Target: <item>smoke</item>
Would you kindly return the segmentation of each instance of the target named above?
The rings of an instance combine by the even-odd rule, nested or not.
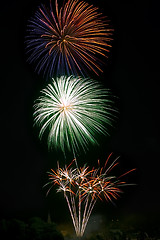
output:
[[[88,236],[98,233],[105,231],[104,230],[105,224],[105,220],[103,216],[100,214],[93,214],[90,218],[90,219],[86,228],[85,235],[85,236],[89,237]]]
[[[84,236],[80,239],[83,240],[87,240],[93,237],[93,236],[95,237],[96,235],[103,234],[105,230],[106,225],[106,221],[103,215],[99,214],[92,214],[90,218],[86,228]],[[66,230],[65,232],[68,234],[64,234],[64,232],[63,233],[64,239],[67,240],[77,240],[77,238],[75,234],[71,229],[69,231],[69,226],[65,226],[67,225],[63,226],[63,229],[66,228]]]

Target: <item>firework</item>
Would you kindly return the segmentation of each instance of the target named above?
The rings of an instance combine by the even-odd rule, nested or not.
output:
[[[51,77],[63,75],[86,75],[87,69],[97,74],[101,71],[102,73],[101,65],[103,64],[99,57],[100,56],[107,57],[107,53],[109,52],[112,30],[109,26],[108,20],[105,20],[101,13],[98,12],[98,8],[83,1],[75,0],[68,0],[59,10],[57,0],[55,2],[55,7],[53,7],[51,1],[49,9],[42,5],[37,11],[34,16],[30,21],[28,27],[28,34],[26,38],[26,49],[29,56],[27,61],[36,63],[36,71],[39,73],[43,71],[44,75]]]
[[[39,135],[40,139],[46,130],[46,128],[49,132],[48,139],[48,144],[49,148],[56,147],[60,147],[64,153],[67,148],[74,153],[74,157],[79,150],[86,150],[89,144],[90,143],[94,144],[98,144],[97,136],[101,134],[108,134],[106,125],[112,125],[113,115],[113,103],[111,100],[111,95],[109,91],[104,89],[98,82],[90,79],[75,78],[71,76],[69,77],[63,76],[54,80],[54,78],[51,84],[48,84],[46,88],[41,91],[41,95],[36,101],[34,107],[34,118],[35,124],[40,125],[40,131]]]
[[[75,160],[75,158],[68,167],[60,168],[58,163],[58,167],[56,171],[52,170],[48,173],[49,181],[46,185],[50,184],[51,186],[47,193],[47,195],[53,186],[57,186],[57,192],[63,192],[65,198],[67,202],[72,219],[75,230],[77,236],[83,236],[88,222],[93,209],[98,199],[102,200],[103,198],[108,201],[113,202],[113,199],[117,199],[122,192],[121,187],[123,186],[130,185],[125,182],[120,180],[120,177],[127,174],[135,169],[129,171],[117,178],[109,175],[110,171],[118,164],[118,158],[113,161],[110,166],[107,167],[109,159],[112,154],[110,154],[103,168],[99,166],[97,169],[93,168],[91,170],[85,165],[81,168],[77,167],[72,169],[72,165]]]

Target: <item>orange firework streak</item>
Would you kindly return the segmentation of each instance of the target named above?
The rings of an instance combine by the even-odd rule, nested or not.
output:
[[[51,190],[54,185],[58,185],[57,192],[62,191],[67,202],[77,236],[83,236],[84,232],[93,209],[98,199],[103,200],[103,197],[107,201],[113,203],[111,199],[117,199],[122,192],[121,188],[122,186],[131,185],[119,180],[122,177],[135,170],[135,169],[126,172],[119,177],[109,176],[110,171],[117,166],[118,162],[117,163],[118,157],[107,167],[108,162],[112,154],[110,154],[105,163],[104,167],[100,167],[100,163],[98,160],[98,168],[93,168],[90,170],[85,164],[82,168],[80,167],[72,168],[73,162],[77,162],[75,158],[69,165],[64,168],[60,168],[58,162],[58,168],[55,172],[52,168],[51,171],[53,171],[48,174],[50,182],[45,185],[52,184],[47,193]]]
[[[107,53],[109,52],[111,37],[113,30],[109,25],[109,21],[98,12],[98,8],[83,1],[75,0],[69,0],[59,9],[57,0],[55,0],[55,14],[50,0],[50,9],[43,6],[37,11],[29,26],[30,35],[28,36],[27,45],[28,51],[30,55],[29,61],[32,62],[37,61],[37,68],[39,72],[43,69],[52,77],[55,70],[58,74],[64,72],[64,74],[75,74],[81,73],[83,76],[85,72],[85,68],[92,71],[98,75],[102,70],[101,65],[104,63],[97,57],[100,56],[107,57]]]

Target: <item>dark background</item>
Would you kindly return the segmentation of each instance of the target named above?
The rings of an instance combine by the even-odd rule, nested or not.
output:
[[[159,62],[160,50],[159,46],[160,40],[160,19],[158,1],[125,1],[94,0],[93,2],[110,20],[115,31],[113,44],[104,72],[100,77],[104,85],[112,91],[119,98],[117,102],[120,114],[115,128],[112,132],[111,137],[102,142],[100,147],[80,157],[79,163],[83,165],[86,161],[91,166],[96,165],[98,157],[103,163],[110,152],[114,151],[114,157],[121,156],[118,172],[121,173],[132,168],[137,168],[136,172],[127,176],[127,181],[136,183],[138,185],[126,188],[122,198],[116,202],[116,207],[110,204],[108,205],[104,202],[96,204],[95,212],[111,217],[121,216],[127,214],[136,214],[145,218],[157,218],[160,212],[159,175],[160,146],[159,135]],[[46,84],[45,80],[34,72],[34,67],[26,62],[24,43],[24,38],[28,19],[33,15],[41,1],[28,0],[24,1],[9,0],[1,2],[1,19],[0,23],[1,35],[1,48],[0,52],[1,60],[1,148],[0,181],[0,218],[27,218],[33,216],[39,216],[47,219],[48,210],[54,222],[70,220],[66,204],[61,194],[52,193],[47,199],[45,195],[47,189],[41,189],[47,180],[46,172],[52,167],[56,167],[56,162],[60,156],[54,152],[48,152],[46,144],[38,139],[38,132],[33,127],[33,103],[42,87]]]

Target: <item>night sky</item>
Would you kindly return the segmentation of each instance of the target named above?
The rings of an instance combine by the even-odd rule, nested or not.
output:
[[[138,1],[119,1],[95,0],[91,2],[98,6],[103,13],[108,16],[115,31],[113,45],[103,73],[99,77],[107,88],[111,89],[114,95],[118,97],[116,103],[120,113],[115,127],[112,131],[110,137],[102,140],[99,148],[92,149],[86,155],[82,154],[79,159],[80,165],[86,162],[91,166],[96,165],[99,157],[104,162],[110,152],[114,152],[114,157],[120,156],[120,164],[117,172],[121,173],[132,168],[137,168],[136,172],[127,176],[127,181],[138,184],[135,186],[127,187],[124,194],[116,203],[116,207],[104,202],[98,204],[94,211],[100,214],[118,215],[136,213],[146,217],[148,213],[156,217],[160,213],[159,174],[160,149],[159,130],[159,77],[160,69],[159,65],[160,47],[160,16],[157,1],[147,1],[143,4]],[[34,67],[26,62],[24,39],[28,19],[34,14],[36,8],[42,2],[38,0],[14,1],[9,0],[1,2],[1,28],[1,95],[1,146],[0,183],[0,218],[17,217],[24,217],[40,216],[46,218],[49,210],[54,221],[66,220],[62,213],[69,219],[69,215],[66,203],[61,194],[52,193],[47,199],[45,195],[47,189],[41,189],[47,180],[46,172],[52,167],[56,168],[56,161],[62,159],[55,151],[48,152],[47,145],[44,141],[40,142],[38,138],[38,132],[33,126],[33,102],[37,98],[39,91],[46,83],[45,79],[34,72]],[[69,156],[68,163],[72,160]]]

